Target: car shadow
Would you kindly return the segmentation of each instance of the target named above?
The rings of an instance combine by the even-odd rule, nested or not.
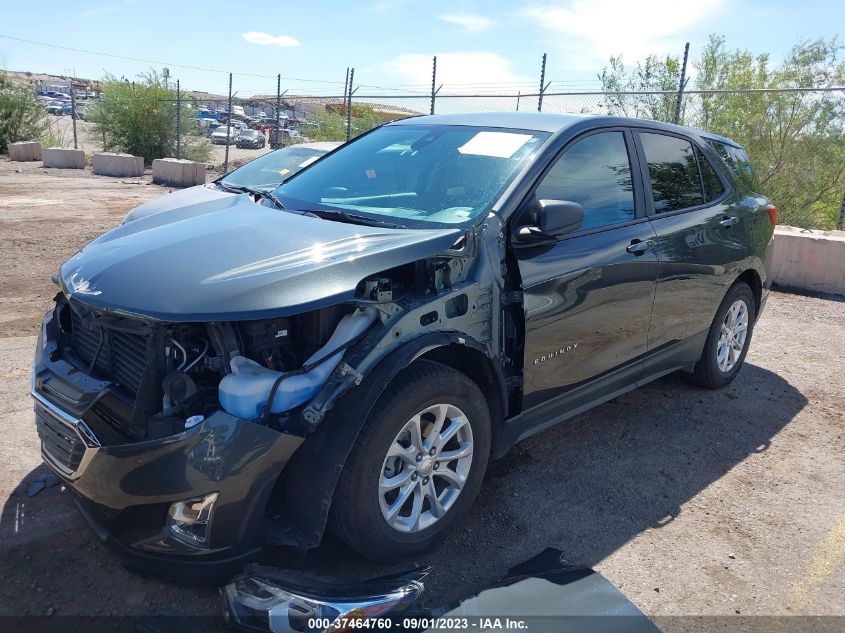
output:
[[[503,458],[491,464],[481,491],[467,517],[435,548],[416,558],[388,565],[371,562],[351,552],[330,533],[321,546],[303,557],[279,548],[267,552],[268,562],[317,574],[339,576],[354,580],[402,570],[416,564],[434,566],[426,585],[425,603],[432,605],[475,592],[501,577],[507,569],[549,546],[561,549],[572,563],[591,567],[648,528],[661,528],[682,513],[684,504],[749,456],[767,450],[773,437],[808,403],[803,395],[781,377],[761,367],[747,364],[728,388],[715,391],[696,388],[679,375],[668,376],[523,441]]]

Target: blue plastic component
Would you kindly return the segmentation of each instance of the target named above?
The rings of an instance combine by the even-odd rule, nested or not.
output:
[[[259,416],[269,397],[273,384],[282,374],[264,367],[258,363],[244,357],[236,356],[230,362],[232,372],[221,380],[218,391],[220,403],[226,412],[241,419],[254,420]],[[308,372],[288,377],[280,383],[271,407],[271,413],[283,412],[310,400],[324,384],[343,356],[343,349]],[[377,311],[373,308],[365,308],[343,317],[328,342],[305,362],[306,366],[324,357],[367,330],[377,318]]]

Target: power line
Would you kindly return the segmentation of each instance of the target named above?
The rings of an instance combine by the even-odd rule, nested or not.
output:
[[[59,45],[42,42],[0,34],[0,38],[51,48],[99,56],[164,66],[209,72],[228,74],[231,71],[206,67],[181,64],[177,63],[126,56]],[[287,77],[282,78],[289,81],[308,82],[330,84],[340,84],[336,81],[332,81]],[[276,76],[239,72],[232,72],[232,74],[241,76],[271,79],[276,79]]]

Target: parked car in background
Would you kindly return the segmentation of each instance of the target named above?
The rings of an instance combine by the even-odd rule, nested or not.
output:
[[[234,143],[235,139],[239,133],[239,129],[229,125],[223,124],[214,129],[214,130],[210,135],[210,139],[213,144],[221,144],[225,145]]]
[[[195,202],[121,225],[82,248],[60,267],[55,307],[46,314],[35,350],[32,385],[43,459],[70,489],[99,534],[113,543],[129,566],[163,574],[227,575],[258,555],[262,530],[278,544],[306,550],[319,546],[327,524],[349,546],[370,559],[406,559],[443,540],[473,504],[490,463],[523,439],[667,374],[681,370],[703,388],[726,387],[740,371],[771,285],[770,248],[777,216],[775,207],[722,157],[746,154],[731,140],[661,122],[615,117],[514,112],[419,116],[382,125],[310,164],[269,192],[220,180],[219,187],[244,194]]]
[[[212,200],[219,200],[243,193],[254,192],[258,193],[270,191],[287,179],[341,145],[337,142],[316,142],[290,146],[264,154],[234,170],[211,183],[179,190],[136,207],[126,217],[124,222],[128,222],[173,209]]]
[[[266,146],[266,139],[263,133],[256,130],[249,129],[247,130],[242,130],[235,139],[235,143],[236,147],[241,148],[258,149]]]
[[[72,104],[56,100],[52,100],[47,106],[47,111],[51,114],[58,116],[70,113]]]

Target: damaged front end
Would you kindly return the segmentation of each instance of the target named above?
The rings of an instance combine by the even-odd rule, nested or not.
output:
[[[454,249],[455,231],[432,232],[434,243],[412,246],[395,232],[377,239],[379,246],[395,242],[399,256],[376,249],[377,261],[361,253],[353,266],[346,251],[311,258],[304,288],[294,288],[293,270],[308,263],[302,254],[286,255],[228,272],[206,272],[219,295],[202,309],[177,292],[199,285],[196,271],[175,270],[161,284],[175,294],[147,295],[148,313],[125,307],[129,299],[111,304],[108,297],[128,297],[124,286],[116,286],[107,257],[116,241],[134,244],[133,235],[96,241],[62,266],[61,291],[42,325],[34,363],[32,391],[44,459],[67,484],[96,534],[113,546],[127,566],[147,573],[204,582],[219,582],[258,557],[260,540],[308,549],[320,542],[336,477],[369,408],[390,372],[376,379],[374,392],[359,384],[383,359],[400,347],[420,351],[408,342],[434,336],[482,347],[476,340],[490,340],[490,291],[468,275],[475,254],[465,238]],[[361,408],[341,408],[343,420],[326,426],[325,419],[342,397],[351,395]],[[263,308],[268,295],[287,296],[292,293],[310,296],[299,308],[278,298],[276,311]],[[239,307],[227,319],[220,309],[227,296]],[[255,298],[246,301],[239,291],[248,285]],[[433,248],[437,255],[407,261]],[[224,287],[242,274],[250,281]],[[392,262],[395,267],[378,270],[376,262]],[[413,359],[403,357],[391,372]]]
[[[371,307],[335,306],[290,317],[230,323],[164,323],[97,310],[61,293],[43,323],[34,365],[32,390],[43,458],[73,489],[78,505],[97,533],[124,553],[128,565],[153,573],[157,557],[179,557],[187,574],[207,581],[206,570],[215,562],[222,578],[255,557],[267,501],[279,475],[305,435],[291,411],[311,398],[338,364],[346,348],[375,323],[378,314]]]

